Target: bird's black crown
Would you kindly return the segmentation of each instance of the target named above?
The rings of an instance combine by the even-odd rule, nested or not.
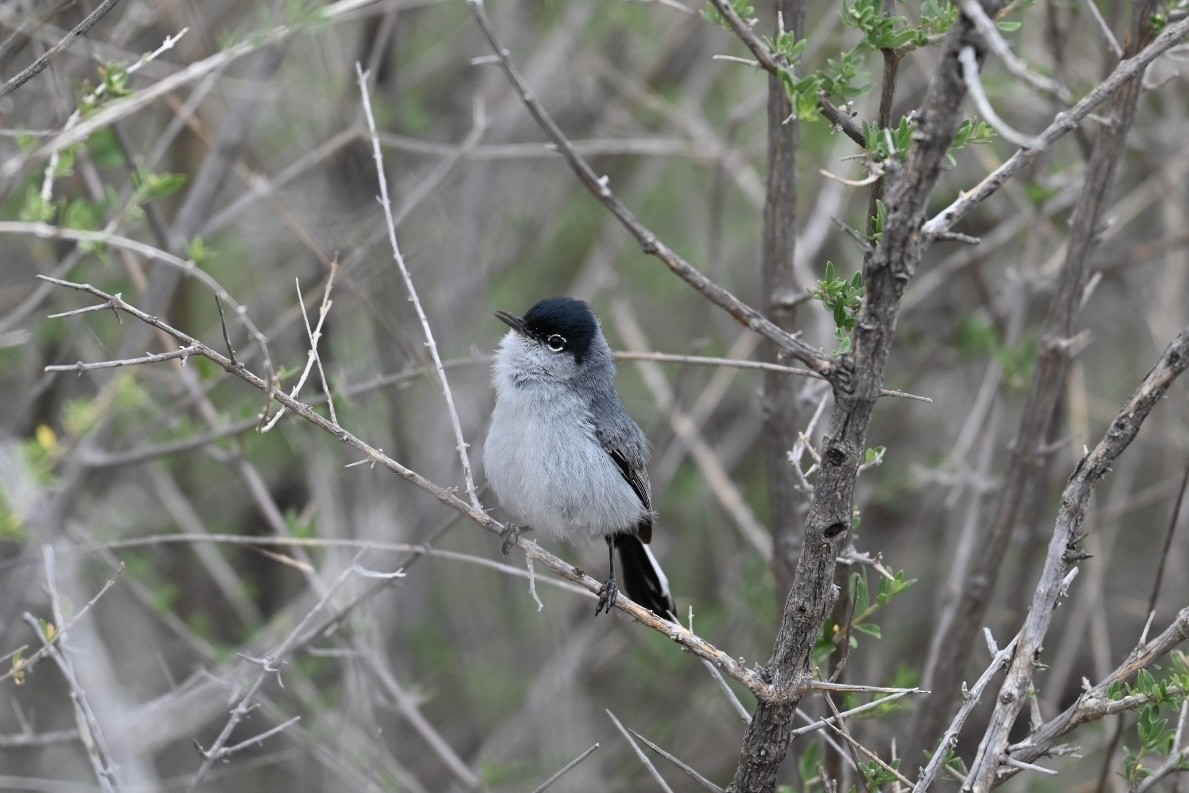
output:
[[[597,322],[586,302],[566,297],[553,297],[542,300],[532,307],[523,317],[524,329],[533,337],[551,346],[560,338],[563,349],[573,355],[577,363],[581,364],[595,338],[597,331]]]

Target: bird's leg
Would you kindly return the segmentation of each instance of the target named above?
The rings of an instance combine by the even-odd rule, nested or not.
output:
[[[532,531],[531,527],[520,527],[510,523],[506,523],[504,530],[500,532],[500,537],[503,541],[501,547],[501,552],[504,557],[508,556],[512,547],[516,545],[521,534]]]
[[[597,616],[601,613],[610,613],[616,602],[619,590],[615,579],[614,550],[615,546],[613,536],[607,536],[606,540],[609,551],[609,563],[610,575],[598,593],[598,601],[595,614]]]

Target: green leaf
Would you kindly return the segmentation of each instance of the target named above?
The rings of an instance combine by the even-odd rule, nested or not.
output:
[[[881,630],[878,625],[871,623],[857,623],[852,626],[853,630],[870,636],[876,639],[881,639],[882,635]]]

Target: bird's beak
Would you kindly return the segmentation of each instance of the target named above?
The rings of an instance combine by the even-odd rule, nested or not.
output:
[[[522,318],[505,311],[497,310],[495,316],[514,330],[522,335],[526,335],[527,332]]]

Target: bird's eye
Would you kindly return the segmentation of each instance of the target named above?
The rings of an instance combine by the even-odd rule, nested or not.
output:
[[[561,352],[565,347],[567,342],[565,338],[558,334],[551,334],[547,340],[547,344],[550,350],[554,352]]]

